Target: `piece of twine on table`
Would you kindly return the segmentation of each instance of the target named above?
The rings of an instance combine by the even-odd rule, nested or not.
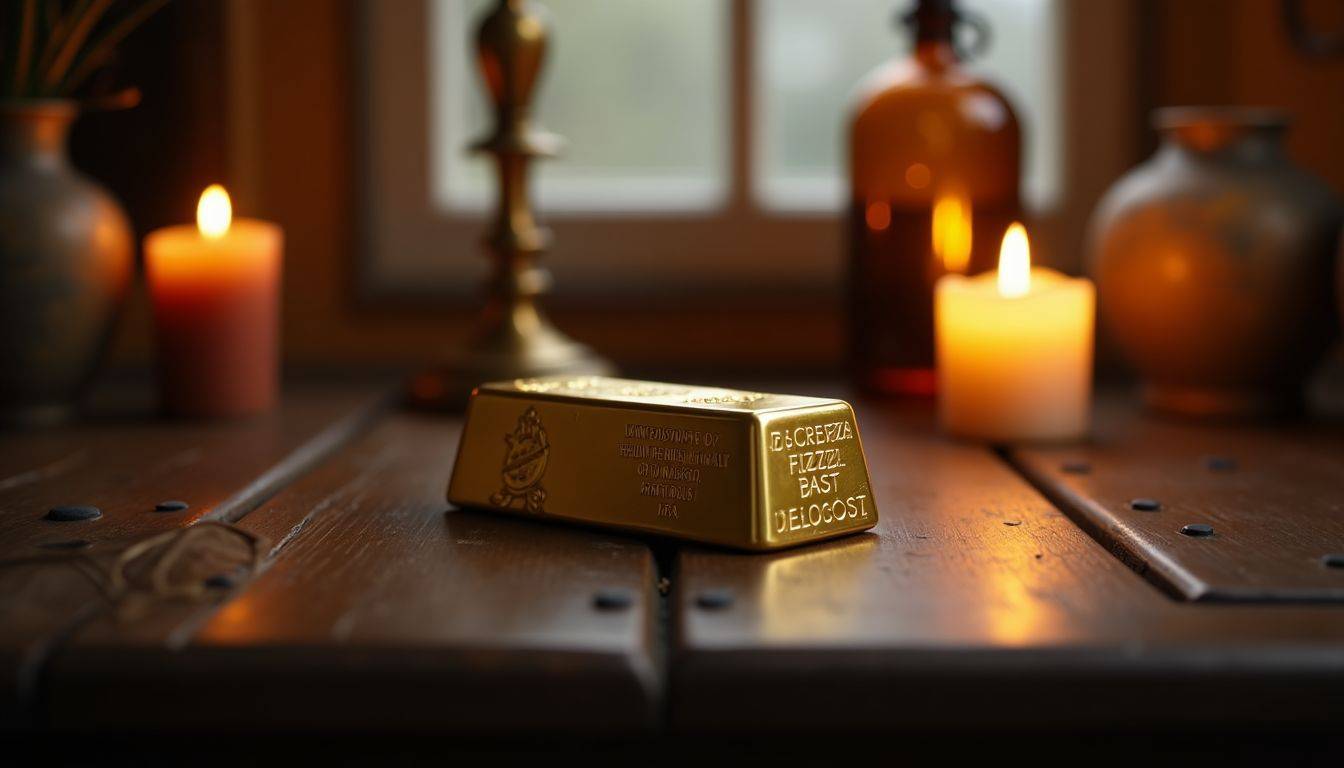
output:
[[[268,551],[267,538],[225,522],[204,520],[180,529],[138,540],[122,547],[49,553],[41,556],[0,560],[0,567],[61,563],[72,566],[91,581],[114,607],[118,621],[133,621],[143,616],[156,604],[166,601],[204,602],[220,598],[258,574]]]

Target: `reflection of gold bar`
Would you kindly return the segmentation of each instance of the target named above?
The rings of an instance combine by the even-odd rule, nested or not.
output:
[[[557,377],[481,385],[472,396],[447,496],[453,504],[648,532],[747,549],[776,549],[869,529],[878,519],[853,410],[841,400],[757,393],[716,388],[593,377]]]

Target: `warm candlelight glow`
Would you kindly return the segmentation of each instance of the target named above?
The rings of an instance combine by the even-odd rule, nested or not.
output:
[[[219,185],[210,185],[199,198],[196,222],[164,227],[147,234],[144,244],[145,274],[154,311],[159,346],[161,389],[165,410],[176,415],[213,417],[254,413],[270,409],[277,399],[279,350],[278,327],[280,285],[283,268],[283,231],[274,223],[243,217],[233,218],[228,193]]]
[[[970,277],[950,273],[939,278],[935,290],[935,337],[939,382],[939,417],[944,429],[954,435],[999,443],[1077,439],[1085,435],[1089,426],[1095,296],[1091,282],[1042,267],[1032,268],[1027,234],[1021,223],[1013,223],[1003,236],[998,271]]]
[[[997,279],[998,293],[1005,298],[1017,298],[1029,294],[1031,285],[1031,271],[1029,243],[1025,229],[1021,223],[1014,222],[1005,233],[1000,250]]]
[[[972,247],[972,227],[970,202],[964,196],[954,193],[945,193],[936,200],[932,213],[932,246],[934,255],[948,272],[965,273],[969,264]]]
[[[199,201],[197,211],[197,225],[201,234],[207,238],[216,239],[227,233],[231,225],[232,215],[231,201],[225,189],[220,184],[214,184],[207,187],[202,194]]]

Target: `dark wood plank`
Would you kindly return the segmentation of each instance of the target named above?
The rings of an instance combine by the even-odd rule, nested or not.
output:
[[[670,702],[673,724],[688,730],[786,730],[799,733],[864,728],[1070,726],[1104,729],[1247,721],[1302,724],[1340,718],[1344,710],[1344,610],[1312,606],[1277,607],[1191,604],[1172,599],[1113,557],[986,449],[937,437],[927,409],[856,405],[881,520],[872,533],[796,551],[751,556],[688,548],[678,556],[672,607],[674,618]],[[736,599],[726,608],[703,607],[701,594],[728,589]]]
[[[1344,553],[1344,429],[1326,424],[1299,423],[1264,426],[1222,426],[1173,421],[1141,414],[1123,401],[1113,400],[1102,410],[1094,443],[1079,447],[1016,450],[1010,455],[1030,479],[1100,540],[1172,592],[1190,600],[1280,602],[1344,602],[1344,567],[1329,567],[1323,559],[1327,554]],[[1186,524],[1210,525],[1214,535],[1197,537],[1181,533]],[[1160,509],[1144,511],[1130,507],[1136,497],[1160,502]]]
[[[97,544],[122,541],[169,530],[203,518],[224,519],[236,517],[275,488],[274,479],[292,474],[284,462],[340,419],[360,410],[376,397],[369,387],[305,389],[286,398],[282,406],[269,414],[237,421],[183,422],[155,418],[146,414],[128,414],[55,430],[13,434],[0,441],[0,559],[27,554],[40,544],[77,537]],[[65,504],[90,504],[98,507],[104,516],[90,522],[58,523],[43,519],[49,508]],[[154,504],[169,499],[187,501],[192,507],[183,513],[156,513]],[[334,447],[350,430],[335,429],[327,442],[308,447],[308,453]],[[300,453],[289,463],[311,463],[311,457]]]
[[[461,426],[459,421],[396,414],[238,523],[281,543],[262,575],[221,607],[167,605],[129,626],[107,617],[86,625],[50,664],[46,695],[53,721],[91,727],[186,729],[461,730],[543,728],[611,733],[647,727],[654,720],[659,683],[655,662],[656,578],[651,552],[639,541],[602,533],[467,512],[449,512],[444,494]],[[600,589],[629,597],[630,606],[601,611],[593,600]]]
[[[290,394],[275,412],[238,422],[187,423],[159,420],[143,409],[96,413],[83,423],[61,429],[8,435],[0,440],[0,601],[0,718],[8,724],[26,722],[36,679],[51,648],[82,623],[110,609],[105,574],[120,552],[134,542],[204,520],[235,520],[350,438],[378,409],[380,398],[368,384],[353,386],[307,386]],[[81,522],[53,522],[43,518],[49,507],[71,503],[96,505],[104,512],[100,519]],[[191,509],[167,513],[154,511],[155,503],[171,499],[187,501]]]

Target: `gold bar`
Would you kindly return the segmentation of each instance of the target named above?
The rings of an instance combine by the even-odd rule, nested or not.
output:
[[[876,524],[878,517],[853,410],[841,400],[586,376],[526,379],[481,385],[472,394],[447,496],[453,505],[646,532],[750,550],[778,549],[864,530]]]

